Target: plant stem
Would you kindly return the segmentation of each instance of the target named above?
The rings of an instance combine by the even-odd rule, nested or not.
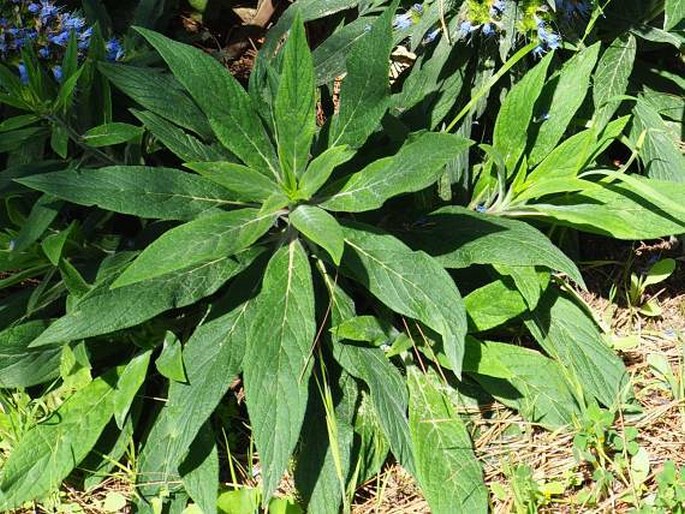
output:
[[[471,99],[467,104],[456,116],[449,125],[445,128],[445,132],[450,132],[461,119],[469,113],[469,112],[482,97],[517,63],[538,46],[538,43],[535,41],[522,48],[509,59],[490,79]]]

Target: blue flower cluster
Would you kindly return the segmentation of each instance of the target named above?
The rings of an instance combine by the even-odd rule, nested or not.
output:
[[[416,3],[404,13],[396,15],[393,22],[393,27],[397,30],[405,30],[416,24],[420,20],[423,13],[423,5]],[[431,43],[437,38],[440,32],[440,28],[435,28],[428,33],[424,39],[424,43]]]
[[[535,48],[533,52],[537,57],[541,57],[545,53],[550,50],[554,50],[560,47],[562,40],[561,36],[550,29],[549,25],[543,19],[536,18],[537,29],[537,33],[540,44]]]
[[[78,49],[79,57],[83,58],[90,45],[94,28],[88,26],[85,19],[77,13],[66,11],[51,0],[11,0],[0,5],[0,60],[15,65],[23,84],[28,82],[27,67],[22,63],[21,50],[27,47],[32,47],[39,59],[49,67],[56,81],[62,81],[62,69],[60,65],[70,40],[74,36]],[[113,61],[122,59],[124,55],[123,47],[116,38],[111,38],[106,45],[107,59]]]
[[[501,22],[506,6],[504,0],[492,0],[486,10],[478,16],[471,16],[472,13],[466,12],[465,17],[466,19],[460,23],[458,31],[458,39],[465,39],[470,35],[479,31],[481,32],[483,36],[490,37],[500,30]]]
[[[409,9],[405,13],[396,15],[393,22],[393,27],[398,30],[406,30],[419,21],[423,12],[423,5],[416,3]]]

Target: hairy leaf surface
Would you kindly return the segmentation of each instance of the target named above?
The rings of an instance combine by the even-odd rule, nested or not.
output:
[[[206,115],[214,132],[221,143],[250,167],[257,169],[270,176],[278,176],[276,155],[249,96],[233,76],[216,60],[198,49],[172,40],[160,34],[138,27],[138,31],[160,54],[170,67],[176,79],[184,86]]]
[[[172,220],[190,220],[212,209],[233,203],[232,195],[222,188],[205,179],[172,168],[137,166],[111,166],[96,169],[68,170],[26,177],[16,180],[21,184],[77,204],[88,206],[96,205],[104,209],[142,217]]]
[[[411,368],[408,375],[409,395],[409,416],[411,437],[416,459],[416,477],[433,513],[438,514],[450,514],[455,512],[488,513],[488,492],[483,481],[483,472],[473,450],[473,444],[465,424],[452,405],[448,397],[439,390],[435,383],[436,379],[418,372],[415,368]]]
[[[298,441],[308,401],[309,380],[312,370],[311,353],[316,331],[312,277],[307,255],[299,242],[295,240],[280,248],[272,257],[265,273],[261,291],[254,304],[244,364],[244,380],[247,404],[256,445],[261,457],[265,502],[270,498],[286,469],[288,461]]]
[[[249,251],[238,259],[228,258],[221,258],[147,281],[113,289],[109,280],[82,297],[69,311],[66,315],[52,323],[48,329],[31,344],[37,346],[95,336],[134,326],[167,310],[192,304],[198,300],[214,293],[228,280],[244,269],[255,257],[258,252]]]
[[[444,166],[470,146],[471,141],[461,137],[445,133],[429,133],[421,135],[401,148],[396,155],[375,161],[360,171],[332,185],[330,190],[335,192],[322,205],[326,210],[352,212],[360,212],[380,208],[389,198],[405,193],[419,191],[435,183],[444,172]]]
[[[464,339],[466,331],[466,318],[464,305],[458,290],[449,274],[432,258],[423,252],[414,252],[395,237],[365,225],[348,223],[343,228],[346,246],[341,269],[366,287],[370,292],[394,311],[421,321],[441,335],[445,352],[454,372],[460,374],[464,348]]]
[[[113,284],[114,288],[125,286],[152,279],[190,267],[215,261],[238,253],[256,242],[273,224],[277,214],[273,212],[262,213],[253,207],[210,215],[194,220],[169,230],[147,247]]]

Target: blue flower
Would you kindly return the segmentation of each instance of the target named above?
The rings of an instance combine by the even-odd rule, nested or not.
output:
[[[49,35],[48,40],[54,44],[60,46],[67,46],[70,36],[70,31],[65,30],[56,35],[50,36]]]
[[[425,43],[431,43],[437,38],[441,31],[439,28],[432,31],[427,34],[424,40]]]
[[[72,31],[79,31],[83,29],[85,25],[85,20],[78,16],[66,13],[61,17],[61,23],[63,28]]]
[[[17,66],[19,72],[20,80],[22,84],[28,84],[29,80],[28,72],[25,65],[23,63],[19,63]]]
[[[489,36],[493,35],[495,31],[494,29],[494,25],[490,23],[483,24],[482,31],[485,36]]]
[[[477,205],[475,210],[479,213],[486,213],[487,211],[487,209],[484,204],[481,204]]]
[[[504,12],[506,5],[504,1],[502,0],[494,0],[492,4],[491,5],[490,10],[489,12],[491,17],[497,17],[501,16]]]
[[[123,48],[117,38],[112,38],[106,42],[106,56],[107,60],[112,61],[119,61],[124,57],[125,53]]]
[[[398,30],[404,30],[412,26],[413,23],[411,11],[410,13],[409,11],[403,14],[396,15],[393,22],[393,27]]]
[[[38,49],[38,56],[42,58],[43,59],[49,59],[50,55],[50,51],[48,47],[42,47]]]
[[[61,66],[57,65],[56,64],[53,68],[52,66],[52,72],[54,77],[57,82],[61,82],[63,77],[63,71]]]
[[[27,8],[28,12],[33,13],[31,14],[36,14],[41,10],[41,6],[39,4],[35,3],[30,3]]]
[[[460,38],[464,38],[468,35],[475,30],[475,29],[470,21],[466,20],[461,23],[459,27],[459,34]]]
[[[43,0],[42,5],[40,12],[40,18],[43,24],[47,23],[53,19],[58,14],[60,9],[49,1]]]

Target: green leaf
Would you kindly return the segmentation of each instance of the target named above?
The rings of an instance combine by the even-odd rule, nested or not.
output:
[[[139,111],[130,108],[131,113],[140,120],[155,138],[172,153],[183,161],[214,161],[232,158],[232,154],[217,143],[209,144],[204,143],[181,128],[149,111]]]
[[[202,514],[216,514],[217,508],[219,477],[219,459],[215,435],[210,423],[205,423],[188,450],[188,455],[179,468],[179,472],[182,478],[183,486],[196,505],[200,507]]]
[[[0,388],[24,388],[47,382],[59,376],[59,371],[61,347],[46,347],[37,349],[29,348],[29,344],[47,327],[48,323],[42,320],[36,320],[10,327],[0,332]]]
[[[286,469],[287,464],[299,438],[309,395],[309,379],[312,369],[311,356],[316,330],[312,277],[307,255],[299,242],[295,240],[280,248],[271,259],[265,273],[260,294],[255,301],[244,364],[244,378],[246,398],[253,434],[262,465],[264,503],[268,502]]]
[[[452,159],[456,157],[470,146],[471,141],[461,137],[445,133],[429,133],[422,134],[412,141],[402,147],[396,155],[378,160],[358,172],[351,175],[332,185],[330,189],[332,194],[321,206],[328,210],[351,212],[360,212],[380,208],[387,199],[400,194],[419,191],[435,183],[444,172],[444,166]]]
[[[465,297],[464,301],[468,317],[470,330],[477,332],[482,332],[502,325],[527,311],[527,306],[522,296],[514,286],[507,281],[500,279],[474,290]]]
[[[659,114],[651,106],[639,98],[633,110],[634,115],[632,128],[630,136],[633,141],[638,141],[642,132],[647,131],[643,146],[639,154],[644,166],[644,172],[648,177],[660,180],[685,183],[685,157],[677,146],[677,142],[670,136],[668,128]]]
[[[235,163],[227,162],[191,162],[184,165],[206,178],[228,189],[236,200],[256,202],[263,202],[272,195],[281,191],[274,181],[255,170]]]
[[[387,342],[394,329],[388,321],[382,320],[374,316],[354,316],[336,325],[330,329],[331,333],[339,340],[345,339],[353,341],[362,341],[374,343],[375,346],[379,346],[379,343]]]
[[[137,31],[157,50],[170,67],[176,78],[188,91],[206,115],[214,132],[221,143],[250,167],[258,170],[269,176],[278,177],[274,150],[249,96],[233,76],[213,58],[200,50],[172,40],[152,31],[138,27]]]
[[[94,169],[75,170],[73,169],[15,179],[21,184],[77,204],[88,206],[96,205],[104,209],[142,217],[175,220],[192,219],[215,208],[233,203],[231,196],[225,189],[197,176],[170,168],[137,166],[111,166]]]
[[[551,290],[543,298],[538,307],[532,314],[526,325],[535,338],[549,355],[560,363],[568,373],[568,378],[573,387],[581,389],[608,407],[614,406],[629,393],[629,382],[625,367],[620,359],[603,339],[599,330],[590,316],[572,301]]]
[[[132,358],[127,365],[125,373],[121,376],[117,384],[117,393],[113,403],[114,411],[114,417],[118,427],[122,430],[135,396],[145,380],[150,360],[151,351],[145,351]]]
[[[321,85],[331,83],[345,72],[345,61],[350,50],[354,45],[356,41],[363,37],[370,22],[370,16],[364,16],[358,18],[343,26],[339,27],[328,37],[313,50],[312,54],[315,70],[316,84]],[[347,0],[349,4],[358,2]]]
[[[593,101],[595,108],[593,127],[599,133],[611,119],[619,107],[622,100],[615,97],[625,94],[633,67],[637,47],[635,37],[631,34],[623,34],[612,42],[604,52],[599,60],[593,79]]]
[[[529,154],[529,164],[533,165],[539,162],[552,151],[563,136],[571,120],[586,96],[592,71],[596,63],[601,43],[596,43],[581,51],[568,61],[564,66],[557,80],[551,80],[543,91],[543,100],[547,95],[549,103],[543,107],[547,109],[548,119],[540,124]]]
[[[477,213],[461,207],[452,206],[439,209],[428,215],[421,225],[413,230],[409,235],[413,245],[429,253],[445,268],[465,268],[474,264],[514,266],[542,266],[565,273],[578,284],[584,287],[584,282],[579,271],[573,262],[567,257],[540,232],[528,224],[520,221]]]
[[[94,147],[100,147],[113,145],[127,142],[138,139],[142,136],[143,130],[139,127],[125,123],[107,123],[92,128],[82,135],[83,142],[89,146]]]
[[[447,396],[439,390],[436,384],[436,377],[422,374],[412,367],[408,372],[409,396],[409,421],[412,444],[414,449],[416,465],[416,477],[433,514],[451,514],[455,512],[488,513],[488,491],[483,481],[483,472],[473,450],[473,446],[467,427],[455,410]]]
[[[4,510],[19,508],[24,502],[41,497],[57,488],[68,475],[86,456],[111,418],[118,393],[115,388],[118,382],[125,379],[129,369],[118,368],[112,370],[103,377],[97,378],[68,398],[60,407],[44,421],[29,430],[22,438],[13,450],[4,465],[0,489],[3,493],[0,497],[0,508]]]
[[[538,64],[526,73],[520,81],[514,85],[505,98],[499,111],[495,125],[493,137],[493,145],[503,156],[507,170],[512,171],[525,151],[527,139],[527,129],[534,112],[535,104],[543,88],[548,68],[554,54],[550,53]]]
[[[682,0],[665,0],[664,26],[664,30],[669,31],[674,29],[678,30],[682,30],[685,22],[685,2]]]
[[[530,310],[535,308],[542,294],[549,284],[550,274],[548,271],[540,271],[532,266],[506,266],[500,264],[493,266],[500,275],[511,278],[515,284],[516,288],[521,294]]]
[[[583,180],[576,180],[578,191],[571,191],[555,197],[547,198],[547,203],[529,203],[527,207],[542,218],[561,225],[573,227],[580,230],[626,240],[653,239],[685,232],[685,218],[658,208],[627,183],[599,184]],[[641,178],[633,176],[634,180],[641,180],[651,189],[671,202],[681,202],[685,194],[685,184]]]
[[[355,279],[386,305],[397,313],[417,319],[441,335],[445,352],[455,374],[460,375],[466,329],[466,316],[463,301],[451,277],[433,258],[422,252],[414,252],[396,238],[365,225],[348,223],[343,228],[346,244],[341,270]]]
[[[389,105],[389,70],[390,54],[393,43],[392,30],[392,21],[398,4],[395,0],[371,26],[370,30],[353,45],[346,60],[347,75],[341,88],[339,113],[333,119],[331,126],[328,147],[346,144],[354,148],[360,147],[378,126]]]
[[[259,511],[260,497],[260,490],[256,487],[242,487],[232,490],[223,492],[218,496],[217,504],[220,514],[251,514]]]
[[[33,114],[25,114],[8,118],[0,122],[0,133],[11,131],[25,127],[34,123],[40,120],[40,118]]]
[[[340,263],[344,248],[344,240],[342,230],[334,217],[319,207],[306,205],[303,204],[298,206],[289,216],[290,221],[295,228],[311,241],[325,249],[330,255],[336,265]]]
[[[310,162],[300,178],[299,183],[299,190],[304,199],[308,199],[318,191],[326,182],[333,172],[336,167],[346,162],[355,155],[355,151],[346,146],[336,146],[329,148]]]
[[[149,111],[139,111],[131,109],[132,114],[142,122],[147,130],[165,147],[183,161],[211,161],[227,159],[231,157],[231,153],[224,149],[217,144],[207,144],[201,141],[196,137],[163,118]]]
[[[193,131],[198,135],[204,138],[210,137],[213,133],[207,118],[184,90],[182,85],[168,73],[164,73],[147,67],[138,67],[102,62],[98,62],[98,69],[121,91],[146,109],[180,126]]]
[[[405,382],[401,374],[386,357],[381,349],[340,343],[336,343],[333,349],[335,358],[348,373],[363,381],[368,385],[373,406],[378,416],[378,420],[391,446],[393,453],[404,467],[412,473],[415,468],[415,461],[406,413],[408,402],[408,396]]]
[[[302,18],[298,14],[295,18],[283,50],[281,74],[274,104],[274,122],[278,153],[282,171],[288,176],[294,178],[300,176],[309,159],[310,148],[316,127],[315,118],[315,82],[312,56],[307,42]]]
[[[22,252],[38,240],[49,227],[58,215],[64,203],[50,195],[44,194],[34,203],[28,218],[27,218],[15,240],[13,251],[18,252]]]
[[[644,281],[642,285],[645,287],[662,282],[672,275],[676,268],[676,261],[670,258],[666,258],[658,261],[651,267],[647,273]]]
[[[355,379],[332,362],[326,361],[326,376],[331,397],[313,387],[303,425],[308,428],[302,431],[294,473],[295,484],[298,492],[303,499],[308,512],[340,512],[342,505],[346,504],[348,478],[350,473],[354,437],[353,422],[357,412],[359,397],[359,388]],[[323,405],[330,400],[328,406]]]
[[[274,212],[260,214],[257,209],[247,208],[207,216],[191,221],[168,231],[148,246],[114,283],[111,287],[116,288],[137,283],[190,267],[222,259],[240,252],[253,244],[271,227],[277,216]]]
[[[187,381],[182,354],[182,346],[180,341],[172,332],[167,331],[164,339],[162,351],[155,362],[155,365],[159,373],[170,380],[179,382],[183,382]]]
[[[248,295],[254,286],[243,283],[231,289],[232,297],[238,305],[228,312],[200,325],[186,343],[183,352],[187,382],[170,382],[168,398],[153,426],[140,456],[138,469],[142,495],[155,497],[163,485],[176,483],[180,476],[177,469],[202,426],[216,408],[222,398],[241,369],[245,348],[248,325],[246,315],[253,300],[242,301],[242,296]]]
[[[549,429],[554,429],[571,424],[582,416],[578,402],[568,384],[563,366],[535,351],[509,344],[490,342],[482,342],[467,337],[467,348],[464,364],[464,371],[472,373],[479,384],[490,394],[505,405],[517,409],[526,420],[537,423]]]
[[[575,134],[561,143],[545,157],[539,165],[530,173],[526,179],[526,183],[542,188],[545,185],[540,185],[539,182],[553,179],[575,177],[581,171],[588,161],[592,153],[597,137],[597,132],[592,128]]]
[[[69,237],[76,222],[72,222],[70,226],[60,232],[51,234],[45,238],[41,243],[41,247],[45,255],[54,266],[59,266],[63,255],[65,245]],[[76,271],[70,263],[67,262],[68,272]]]
[[[229,279],[244,269],[256,257],[256,252],[250,252],[236,259],[228,257],[219,258],[212,262],[200,264],[148,281],[114,289],[110,288],[110,282],[106,281],[82,297],[69,311],[66,315],[52,323],[48,329],[32,345],[37,346],[101,335],[137,325],[167,310],[183,307],[214,293]]]

